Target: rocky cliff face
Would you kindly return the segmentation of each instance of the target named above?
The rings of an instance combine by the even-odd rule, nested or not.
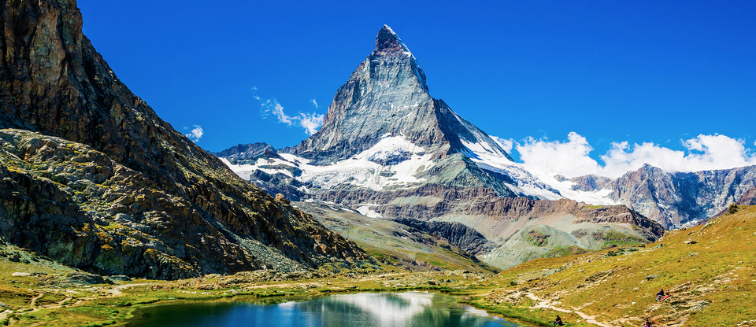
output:
[[[327,230],[309,216],[277,201],[256,187],[240,179],[217,158],[206,153],[158,117],[147,104],[128,90],[82,33],[82,18],[74,0],[6,1],[2,3],[0,75],[0,128],[7,129],[2,132],[4,157],[0,170],[5,184],[0,201],[0,225],[4,237],[69,264],[105,273],[137,275],[164,278],[176,278],[214,272],[223,273],[271,266],[284,270],[314,267],[326,262],[347,263],[367,259],[366,255],[352,243]]]
[[[754,188],[751,188],[747,191],[740,197],[736,203],[738,205],[756,205],[756,187],[752,187]]]
[[[698,221],[705,219],[725,209],[729,204],[737,201],[756,185],[756,166],[745,167],[721,170],[694,172],[675,172],[671,173],[649,165],[646,165],[636,171],[630,172],[615,180],[598,186],[612,190],[608,197],[615,201],[626,205],[669,228],[676,228],[686,225],[694,224]]]

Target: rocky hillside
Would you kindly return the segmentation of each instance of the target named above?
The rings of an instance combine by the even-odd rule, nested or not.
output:
[[[393,220],[411,228],[408,230],[417,230],[428,233],[437,237],[441,238],[473,255],[484,254],[489,252],[496,247],[496,244],[488,240],[482,235],[473,229],[466,226],[460,223],[435,221],[427,222],[414,219],[403,219],[399,219]]]
[[[258,188],[239,178],[219,160],[201,149],[158,117],[146,103],[129,91],[82,33],[82,17],[74,0],[3,1],[0,73],[0,122],[3,158],[0,169],[4,186],[0,192],[0,231],[5,240],[17,243],[71,265],[106,274],[127,274],[160,278],[176,278],[216,272],[222,273],[271,267],[288,270],[316,267],[324,263],[348,264],[367,259],[367,255],[354,244],[327,230],[310,216],[274,199]]]
[[[694,224],[726,209],[729,204],[736,202],[748,192],[756,185],[756,166],[711,171],[689,172],[668,172],[656,167],[645,165],[636,171],[630,172],[615,180],[608,181],[604,178],[592,176],[579,177],[570,180],[576,183],[573,187],[591,191],[603,189],[612,191],[606,196],[612,200],[628,206],[668,228],[677,228]],[[584,182],[592,180],[602,181],[599,183]]]
[[[571,246],[585,250],[596,250],[608,244],[603,239],[605,232],[611,231],[637,243],[656,239],[664,231],[661,227],[625,207],[591,208],[572,200],[553,201],[578,192],[567,187],[555,188],[543,182],[511,159],[498,142],[453,111],[445,102],[430,95],[425,74],[408,48],[387,25],[377,35],[374,49],[337,91],[320,130],[297,146],[242,162],[238,158],[248,156],[244,149],[261,147],[257,145],[240,145],[223,152],[222,158],[238,175],[270,192],[284,193],[293,198],[331,202],[350,207],[369,217],[459,223],[497,244],[498,251],[491,255],[491,245],[464,247],[500,267],[507,267],[541,255],[552,255],[557,247]],[[512,236],[535,226],[545,226],[565,234],[564,242],[548,243],[531,251],[524,251],[521,246],[501,247]],[[590,231],[585,233],[569,234],[577,229]]]
[[[463,240],[472,240],[473,248],[484,249],[494,245],[472,229],[457,223],[432,223],[432,228],[426,228],[430,224],[410,219],[403,221],[395,221],[367,217],[346,206],[318,201],[308,200],[303,202],[291,202],[294,206],[313,215],[316,219],[331,230],[338,232],[357,243],[360,247],[383,263],[384,272],[400,270],[419,271],[464,270],[490,273],[496,269],[481,262],[472,253],[470,244],[465,244]],[[411,227],[404,223],[409,223],[420,228]]]

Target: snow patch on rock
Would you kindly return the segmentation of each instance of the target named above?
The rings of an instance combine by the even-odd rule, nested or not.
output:
[[[612,190],[605,189],[592,192],[571,190],[575,182],[558,180],[548,174],[526,169],[523,164],[513,162],[485,142],[474,143],[463,141],[463,145],[468,149],[468,157],[481,169],[509,176],[516,184],[506,184],[515,192],[522,195],[532,196],[546,200],[556,200],[564,198],[568,198],[576,201],[599,205],[611,205],[617,203],[608,197]]]
[[[424,148],[406,140],[403,135],[395,136],[386,135],[379,142],[372,147],[348,159],[342,160],[330,165],[311,165],[310,160],[291,154],[279,154],[284,159],[260,159],[254,164],[235,165],[222,158],[223,162],[231,168],[234,172],[245,180],[249,180],[254,171],[259,170],[271,174],[281,173],[289,177],[296,177],[285,167],[295,167],[302,171],[301,175],[295,178],[311,187],[316,187],[324,189],[330,189],[339,185],[349,184],[374,190],[382,190],[388,187],[405,186],[426,181],[415,176],[433,166],[432,155],[426,153]],[[392,163],[385,165],[375,162],[382,160]]]

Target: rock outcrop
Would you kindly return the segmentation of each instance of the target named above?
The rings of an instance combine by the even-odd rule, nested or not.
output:
[[[327,230],[311,217],[279,201],[237,176],[215,157],[205,152],[157,116],[154,111],[123,84],[82,33],[82,17],[74,0],[43,0],[39,1],[7,1],[2,4],[0,75],[0,122],[3,160],[0,165],[3,187],[0,191],[0,232],[4,238],[71,265],[99,273],[136,275],[154,278],[178,278],[210,273],[223,273],[272,267],[283,270],[305,269],[327,263],[348,264],[369,258],[356,245]]]

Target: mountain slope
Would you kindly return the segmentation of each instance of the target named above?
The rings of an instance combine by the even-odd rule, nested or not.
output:
[[[561,190],[553,188],[512,160],[498,142],[454,112],[441,100],[431,97],[426,82],[426,77],[415,57],[388,26],[384,26],[377,35],[374,49],[338,90],[330,106],[322,128],[316,133],[296,146],[240,163],[237,158],[245,155],[242,151],[230,149],[223,152],[222,159],[237,174],[269,191],[281,192],[294,198],[332,202],[351,207],[368,217],[379,218],[456,222],[473,229],[495,243],[499,250],[496,255],[484,257],[502,268],[522,262],[526,257],[515,257],[504,260],[497,259],[519,249],[500,245],[522,228],[544,225],[572,231],[572,225],[589,224],[588,230],[599,229],[619,233],[641,243],[656,239],[664,231],[658,225],[622,206],[606,210],[588,207],[575,201],[562,199]],[[580,242],[581,237],[568,236],[576,247],[593,250],[600,249],[605,242]],[[583,214],[608,213],[607,220],[583,222]],[[562,187],[566,193],[590,197],[600,193],[577,191]],[[482,256],[492,248],[486,245],[481,252],[476,247],[469,249]],[[546,245],[547,252],[563,244]],[[504,204],[501,208],[484,204]],[[237,150],[252,146],[238,145]],[[636,218],[626,220],[627,214]]]
[[[70,195],[67,178],[64,184],[38,168],[53,156],[65,164],[65,173],[98,184],[84,166],[69,163],[79,153],[67,151],[70,147],[81,148],[99,158],[97,162],[138,177],[114,181],[110,187],[136,188],[145,191],[146,203],[128,199],[128,194],[120,194],[119,204],[94,208],[84,214],[79,200],[70,201],[63,195],[51,197],[49,205],[73,208],[62,213],[34,210],[18,212],[19,193],[4,193],[0,212],[4,237],[17,241],[19,220],[63,221],[73,219],[76,225],[93,232],[87,240],[93,248],[82,253],[60,243],[62,239],[48,238],[41,234],[53,232],[45,225],[24,237],[35,237],[38,241],[25,244],[73,265],[83,265],[102,273],[126,273],[173,278],[184,276],[173,271],[174,267],[185,266],[188,275],[215,272],[230,272],[271,266],[286,270],[317,266],[332,259],[344,263],[368,258],[357,246],[328,231],[310,217],[273,198],[258,188],[240,179],[219,160],[201,149],[158,117],[147,104],[128,90],[82,33],[82,18],[74,0],[44,1],[6,1],[2,5],[2,61],[0,65],[0,128],[21,130],[4,130],[7,159],[24,162],[24,169],[5,167],[11,175],[20,174],[35,182],[14,184],[13,189],[28,193],[40,187]],[[178,225],[176,229],[144,232],[156,240],[170,239],[173,244],[165,249],[147,242],[135,247],[123,242],[110,243],[107,239],[116,238],[117,230],[105,230],[96,226],[114,222],[120,213],[141,223],[154,216],[153,223],[163,227]],[[118,264],[91,264],[92,258],[105,249],[122,253],[133,251],[132,257],[166,256],[158,263],[137,271]],[[200,253],[175,251],[175,247],[210,250]],[[80,231],[65,237],[79,243]],[[114,177],[94,175],[99,182]],[[42,161],[28,161],[38,156]],[[71,262],[70,256],[80,256]]]

